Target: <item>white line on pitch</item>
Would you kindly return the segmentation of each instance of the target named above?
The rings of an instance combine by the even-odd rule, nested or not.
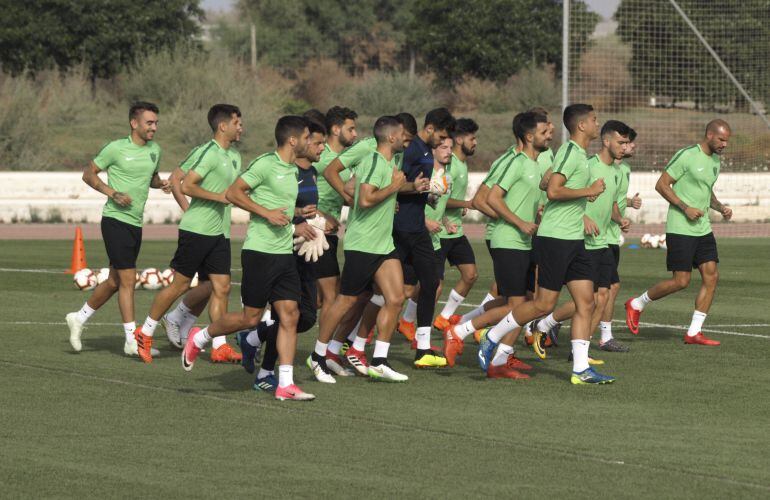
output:
[[[64,274],[65,270],[63,269],[59,270],[49,269],[30,269],[8,268],[0,268],[0,272],[14,272],[33,273],[37,273],[60,274]]]

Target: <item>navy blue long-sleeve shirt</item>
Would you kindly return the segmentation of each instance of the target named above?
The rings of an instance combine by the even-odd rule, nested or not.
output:
[[[428,197],[427,193],[412,193],[408,194],[397,194],[399,208],[394,220],[394,230],[411,233],[419,233],[427,230],[425,226],[424,212]],[[431,147],[422,140],[419,136],[415,135],[410,144],[403,154],[402,170],[408,182],[413,182],[421,172],[424,178],[432,178],[434,160]]]

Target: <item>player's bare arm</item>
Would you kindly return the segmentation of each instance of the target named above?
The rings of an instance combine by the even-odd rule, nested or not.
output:
[[[272,209],[268,209],[256,203],[250,198],[248,193],[251,191],[251,187],[243,179],[238,178],[228,189],[225,193],[226,199],[235,206],[267,220],[270,224],[278,226],[284,226],[289,224],[291,220],[285,213],[286,207]]]
[[[481,211],[485,215],[493,219],[498,219],[497,213],[488,205],[487,198],[490,190],[486,185],[482,183],[479,187],[477,191],[472,200],[472,208]]]
[[[406,181],[404,173],[394,167],[392,177],[391,183],[386,187],[379,189],[373,185],[364,183],[360,184],[359,193],[358,206],[361,208],[370,208],[380,203],[393,194],[399,191]]]
[[[169,179],[161,179],[158,173],[155,173],[150,183],[150,187],[156,189],[160,189],[166,194],[171,193],[171,185]]]
[[[189,201],[182,191],[182,185],[185,174],[183,170],[179,167],[176,167],[169,176],[169,180],[171,187],[171,193],[175,200],[184,213],[189,207]]]
[[[126,194],[115,190],[102,181],[98,175],[101,170],[95,163],[91,162],[89,166],[84,171],[82,178],[85,183],[95,190],[107,196],[120,206],[125,207],[130,206],[132,201],[130,197]]]
[[[522,219],[512,212],[510,210],[505,203],[504,198],[506,191],[498,185],[494,185],[490,191],[487,201],[488,205],[498,214],[498,216],[510,224],[518,228],[523,232],[529,235],[534,235],[537,230],[537,225]]]
[[[195,171],[191,170],[184,177],[181,188],[183,194],[194,198],[226,204],[230,203],[225,195],[226,191],[219,193],[215,193],[204,189],[199,186],[203,178]]]
[[[337,157],[326,168],[322,174],[332,188],[340,194],[347,206],[352,206],[354,202],[353,197],[346,189],[346,184],[341,178],[340,173],[346,168]]]
[[[702,211],[696,208],[690,207],[679,198],[673,190],[673,185],[677,182],[668,173],[664,171],[659,178],[656,184],[655,188],[658,193],[672,205],[677,207],[684,212],[688,220],[695,221],[704,215]]]
[[[592,201],[605,190],[606,187],[603,179],[598,179],[588,187],[579,189],[571,189],[566,187],[567,178],[563,174],[556,173],[556,175],[551,175],[546,192],[549,200],[558,201],[565,201],[582,198],[587,198]]]
[[[717,211],[721,214],[725,220],[730,220],[732,216],[732,209],[720,202],[712,191],[711,193],[710,208]]]

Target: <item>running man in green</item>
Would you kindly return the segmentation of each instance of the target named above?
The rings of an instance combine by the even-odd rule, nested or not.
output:
[[[231,145],[239,140],[243,129],[241,113],[236,106],[228,104],[216,104],[208,111],[208,122],[214,137],[208,142],[195,148],[179,168],[186,172],[182,185],[182,193],[191,197],[189,208],[183,214],[179,227],[178,247],[169,266],[175,271],[174,281],[156,294],[145,322],[135,333],[141,358],[147,363],[152,362],[151,347],[155,330],[161,319],[175,301],[189,289],[192,278],[200,271],[206,274],[211,284],[211,295],[209,303],[209,315],[212,321],[216,321],[227,312],[230,283],[231,255],[230,240],[230,203],[226,197],[226,191],[241,173],[241,154]],[[214,349],[222,349],[231,362],[240,362],[239,358],[228,344],[220,342]]]
[[[724,120],[716,119],[707,124],[704,137],[700,143],[685,148],[677,152],[657,181],[656,189],[670,204],[666,220],[667,267],[672,273],[672,278],[658,283],[638,297],[626,301],[626,322],[631,332],[638,335],[640,314],[649,303],[687,288],[690,282],[693,269],[697,268],[701,274],[702,284],[695,302],[695,308],[690,325],[684,337],[684,343],[711,346],[719,346],[720,342],[706,337],[701,331],[704,322],[713,300],[718,279],[718,253],[708,214],[709,209],[717,211],[728,221],[732,216],[732,209],[719,201],[712,190],[720,173],[720,156],[728,144],[731,134],[730,126]]]
[[[75,352],[82,349],[81,337],[83,328],[89,318],[117,292],[125,338],[124,351],[126,355],[137,355],[137,345],[135,339],[134,293],[136,278],[136,261],[141,245],[144,208],[148,197],[149,188],[161,189],[167,193],[171,192],[168,180],[162,180],[158,174],[161,155],[161,149],[153,140],[157,131],[159,109],[154,103],[136,102],[130,106],[128,117],[131,131],[130,136],[107,143],[84,171],[83,182],[108,197],[102,213],[101,230],[110,264],[109,278],[96,287],[89,298],[79,311],[67,314],[66,319],[70,333],[70,343]],[[97,174],[103,171],[107,173],[108,180],[105,184]]]

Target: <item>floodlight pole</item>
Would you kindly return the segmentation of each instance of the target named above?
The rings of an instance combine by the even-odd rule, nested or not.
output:
[[[676,0],[668,0],[671,4],[707,50],[738,90],[748,102],[760,119],[770,128],[770,121],[754,100],[750,97],[748,93],[715,51],[710,45],[694,24],[678,4]]]
[[[562,41],[562,116],[564,109],[568,106],[569,100],[569,30],[570,8],[570,0],[563,0],[563,18]],[[568,137],[566,127],[562,126],[562,143],[566,143]],[[561,116],[558,120],[561,121]]]

